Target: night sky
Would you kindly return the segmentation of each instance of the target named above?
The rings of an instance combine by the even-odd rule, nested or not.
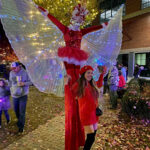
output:
[[[9,43],[8,38],[6,36],[2,25],[0,21],[0,54],[6,54],[4,53],[8,54],[12,54],[13,53],[13,49],[12,49],[10,44]]]

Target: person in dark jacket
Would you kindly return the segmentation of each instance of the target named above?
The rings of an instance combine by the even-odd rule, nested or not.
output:
[[[107,74],[104,78],[104,87],[103,94],[107,94],[105,93],[109,92],[108,77],[108,72]]]
[[[136,64],[134,70],[134,78],[137,79],[139,77],[141,70],[138,64]]]

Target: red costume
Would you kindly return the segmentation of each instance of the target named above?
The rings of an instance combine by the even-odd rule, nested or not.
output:
[[[123,75],[120,75],[119,78],[119,82],[118,87],[121,88],[125,88],[126,83],[124,78]]]
[[[88,57],[87,53],[80,49],[82,36],[83,36],[88,33],[102,28],[103,26],[102,25],[96,26],[95,26],[77,31],[69,30],[69,28],[60,23],[56,18],[49,14],[48,14],[46,10],[41,7],[37,7],[41,10],[46,13],[47,17],[61,30],[64,35],[64,38],[66,45],[65,47],[60,47],[58,50],[58,56],[61,57],[64,62],[67,74],[71,76],[71,80],[69,82],[67,86],[65,86],[65,150],[78,150],[79,146],[83,146],[85,141],[84,132],[83,128],[80,122],[78,104],[78,102],[72,94],[71,90],[70,90],[72,86],[78,79],[79,78],[80,64],[86,61]]]
[[[91,125],[97,123],[98,121],[98,117],[96,115],[96,108],[98,105],[98,100],[96,96],[96,93],[95,95],[92,87],[89,82],[86,87],[85,85],[84,93],[82,97],[78,98],[79,105],[79,109],[80,119],[82,123],[83,126]],[[76,93],[78,89],[78,82],[77,82],[73,85],[72,90],[72,92],[75,98],[77,95],[77,93]],[[101,74],[98,81],[96,83],[99,88],[102,87],[103,79],[103,75],[105,74]]]

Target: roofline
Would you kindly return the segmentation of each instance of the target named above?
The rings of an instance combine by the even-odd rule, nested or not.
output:
[[[140,48],[126,49],[121,49],[120,53],[118,54],[128,54],[132,52],[137,53],[149,53],[150,51],[150,47],[142,47],[144,48]]]
[[[135,12],[127,15],[123,17],[123,21],[129,19],[142,15],[148,13],[150,13],[150,7],[143,9]]]

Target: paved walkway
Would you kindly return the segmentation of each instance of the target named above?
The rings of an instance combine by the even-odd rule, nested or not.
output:
[[[26,135],[16,142],[15,142],[11,144],[3,150],[64,150],[64,122],[65,118],[64,113],[61,115],[56,117],[51,120],[47,121],[47,123],[43,125],[41,125],[35,130]],[[107,111],[107,101],[108,97],[105,97],[105,100],[100,102],[103,108],[104,114],[101,118],[100,121],[104,123],[105,121],[106,119],[108,124],[110,123],[111,124],[113,120],[117,120],[117,114],[116,116],[114,112]],[[100,149],[98,148],[103,147],[103,143],[99,142],[95,142],[97,143],[93,145],[93,150]],[[103,124],[99,124],[99,128],[102,130],[98,130],[98,132],[100,135],[104,135],[105,134],[105,130],[101,129],[103,128]],[[98,141],[100,137],[97,137],[97,141]],[[107,119],[108,117],[108,120]],[[109,120],[109,123],[108,121]]]
[[[3,150],[63,150],[64,148],[64,114],[60,115],[62,116],[58,116],[54,118],[51,120],[47,121],[47,123],[43,125],[41,125],[35,130],[26,135],[16,142],[15,142],[11,144]]]

